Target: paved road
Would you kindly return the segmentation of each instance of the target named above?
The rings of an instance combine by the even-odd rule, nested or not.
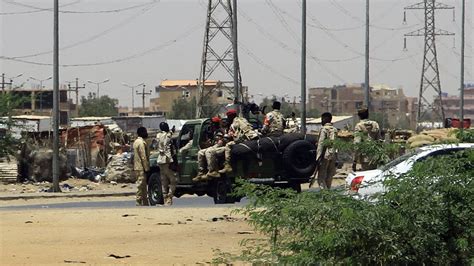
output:
[[[8,206],[0,207],[0,211],[5,210],[19,210],[42,209],[59,209],[82,208],[103,208],[107,209],[114,208],[128,208],[135,207],[135,200],[112,200],[110,201],[97,201],[77,202],[55,203],[37,204],[17,206]],[[173,202],[173,208],[193,208],[233,206],[243,206],[246,202],[245,198],[239,203],[232,204],[216,205],[211,197],[201,196],[203,197],[191,196],[192,197],[187,196],[189,197],[175,198]],[[149,208],[159,208],[156,206],[152,206]]]

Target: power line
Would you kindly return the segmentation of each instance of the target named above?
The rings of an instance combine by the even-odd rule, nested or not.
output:
[[[103,31],[92,36],[82,40],[60,48],[60,51],[66,50],[71,48],[76,47],[82,44],[87,43],[104,36],[109,33],[120,28],[121,27],[131,22],[147,12],[154,8],[157,2],[156,2],[152,4],[151,4],[143,9],[138,13],[133,15],[130,17],[111,27]],[[16,59],[28,58],[35,57],[43,55],[50,54],[54,51],[50,50],[49,51],[45,51],[33,54],[18,56],[9,57],[9,58]]]
[[[47,10],[32,10],[34,11],[30,11],[12,12],[0,12],[0,15],[19,15],[28,14],[44,12]],[[64,7],[74,5],[79,3],[83,1],[81,0],[76,0],[76,1],[66,4],[60,6],[60,7]],[[3,0],[3,2],[7,3],[11,3],[8,1]]]
[[[118,13],[143,7],[161,0],[152,0],[149,2],[128,7],[109,10],[89,11],[84,11],[64,10],[60,10],[59,13],[78,14],[99,14],[114,13]],[[33,9],[37,11],[48,11],[52,12],[54,10],[51,8],[43,8],[25,4],[12,1],[8,1],[4,0],[4,2],[10,4]]]
[[[128,56],[112,60],[105,61],[101,62],[90,63],[76,64],[63,64],[59,66],[63,67],[74,67],[95,66],[104,65],[123,62],[135,59],[143,56],[147,54],[161,50],[168,47],[181,40],[187,38],[198,29],[203,26],[200,23],[199,25],[195,25],[190,29],[182,34],[178,35],[178,37],[174,39],[158,45],[154,47],[138,53]],[[0,59],[9,61],[13,61],[28,64],[42,66],[51,66],[51,63],[47,63],[31,61],[21,59],[17,59],[9,57],[4,56],[0,56]]]
[[[250,57],[253,61],[262,66],[267,70],[290,82],[297,85],[301,84],[299,82],[292,78],[283,74],[271,66],[267,64],[261,59],[258,57],[248,48],[241,42],[239,40],[239,46],[244,52],[246,54]]]

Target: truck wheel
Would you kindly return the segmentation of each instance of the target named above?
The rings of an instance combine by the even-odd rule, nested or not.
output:
[[[290,183],[290,188],[294,190],[295,192],[300,193],[301,193],[301,184],[299,183]]]
[[[313,144],[305,140],[297,140],[289,145],[284,151],[282,156],[284,164],[286,169],[289,172],[290,178],[292,174],[297,177],[308,177],[312,175],[315,169],[316,165],[316,156],[315,152],[316,148]]]
[[[217,204],[235,203],[235,199],[229,195],[231,193],[230,188],[226,179],[220,179],[215,181],[214,186],[214,194],[213,192],[214,203]]]
[[[149,178],[148,183],[148,197],[150,205],[154,206],[158,204],[163,205],[164,203],[164,199],[163,195],[162,188],[161,180],[159,172],[157,172],[152,174]]]

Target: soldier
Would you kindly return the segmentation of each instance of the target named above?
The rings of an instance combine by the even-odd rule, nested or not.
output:
[[[216,116],[211,119],[211,124],[210,129],[208,133],[208,138],[210,138],[210,144],[212,146],[200,149],[198,153],[198,159],[199,171],[197,176],[192,180],[195,182],[203,181],[212,178],[217,178],[221,175],[216,171],[218,170],[217,166],[214,162],[213,158],[214,150],[220,147],[223,147],[224,145],[222,141],[223,135],[222,122],[220,117]]]
[[[137,182],[136,205],[139,206],[148,206],[149,204],[147,196],[147,178],[150,170],[149,163],[149,152],[147,144],[145,140],[148,136],[147,130],[143,127],[138,127],[137,132],[138,138],[134,141],[133,146],[134,157],[133,158],[133,169],[137,177]]]
[[[322,114],[322,127],[319,133],[319,137],[317,149],[317,160],[319,161],[318,176],[318,183],[321,189],[331,189],[332,179],[335,174],[336,170],[336,153],[333,147],[327,147],[327,141],[334,141],[336,137],[337,133],[337,129],[332,125],[332,117],[331,113],[327,112]]]
[[[232,168],[230,163],[231,159],[231,149],[234,144],[249,140],[252,140],[258,138],[258,132],[254,131],[252,126],[246,119],[241,117],[237,117],[237,111],[232,109],[226,113],[228,121],[227,122],[230,126],[228,132],[229,138],[232,138],[233,140],[228,142],[225,146],[224,152],[225,158],[224,168],[218,171],[221,174],[232,172]]]
[[[162,185],[162,190],[164,195],[165,201],[165,205],[172,205],[172,200],[176,187],[176,177],[174,172],[170,169],[170,165],[173,161],[172,154],[171,142],[171,138],[172,134],[169,129],[169,125],[165,122],[161,122],[159,126],[161,131],[156,137],[158,141],[158,155],[157,162],[159,166]]]
[[[374,121],[368,119],[369,115],[369,112],[367,108],[361,108],[358,112],[358,117],[359,115],[360,122],[356,124],[354,132],[354,144],[360,143],[364,141],[376,141],[380,139],[380,129],[378,123]],[[367,157],[360,154],[356,152],[354,157],[354,162],[352,166],[353,170],[356,171],[356,164],[358,161],[361,165],[363,171],[368,170],[376,169],[376,165],[373,165]]]
[[[273,111],[267,113],[264,120],[264,124],[262,129],[262,133],[266,136],[270,136],[277,137],[282,135],[286,121],[280,111],[281,105],[281,103],[277,101],[274,101],[272,105]]]

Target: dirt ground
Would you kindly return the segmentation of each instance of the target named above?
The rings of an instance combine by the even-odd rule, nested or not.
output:
[[[0,211],[0,265],[25,264],[30,265],[73,264],[146,264],[150,265],[191,264],[210,263],[215,255],[215,249],[236,253],[239,249],[239,241],[245,238],[257,237],[243,217],[230,214],[232,207],[214,208],[136,207],[138,208],[118,209],[30,210],[26,211]]]
[[[114,209],[96,209],[92,208],[68,209],[0,210],[0,265],[33,265],[72,264],[124,264],[131,265],[146,264],[150,265],[193,264],[209,264],[216,255],[216,249],[236,254],[240,249],[239,242],[244,239],[261,237],[249,226],[244,217],[232,214],[233,204],[225,207],[195,207],[185,208],[163,207],[138,207]],[[79,179],[70,179],[61,183],[63,188],[64,193],[72,192],[79,193],[91,191],[117,192],[135,190],[135,184],[123,184],[97,183]],[[0,201],[0,206],[10,206],[87,201],[111,201],[112,197],[94,198],[61,198],[51,198],[7,200]],[[14,184],[0,185],[0,195],[21,194],[50,194],[41,191],[50,187],[48,183],[42,184]],[[133,200],[133,196],[128,197],[113,197],[113,200]],[[333,186],[344,184],[343,179],[334,179]],[[308,184],[304,184],[303,189],[307,189]]]

